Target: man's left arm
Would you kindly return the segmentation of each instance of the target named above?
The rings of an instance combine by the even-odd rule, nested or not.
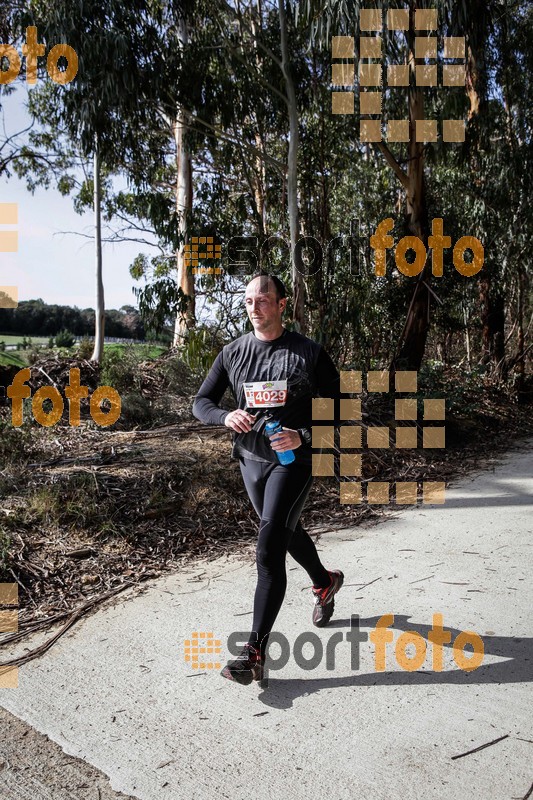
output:
[[[329,355],[322,346],[317,360],[315,370],[317,391],[321,397],[328,398],[333,398],[335,401],[335,420],[338,421],[338,402],[341,396],[340,385],[340,373]]]
[[[339,400],[341,396],[340,389],[340,374],[331,358],[321,345],[315,366],[315,384],[318,395],[325,398],[332,398],[334,401],[334,416],[333,420],[328,420],[327,424],[337,427],[341,424],[340,415],[340,407]],[[312,438],[312,431],[308,428],[299,429],[300,436],[303,442],[310,445]]]
[[[320,396],[334,399],[334,418],[333,423],[336,427],[341,425],[340,416],[340,375],[334,363],[323,347],[321,347],[315,366],[315,385]],[[312,440],[312,431],[308,428],[301,428],[295,431],[285,429],[283,433],[277,434],[271,439],[273,449],[281,451],[296,448],[303,444],[310,445]]]

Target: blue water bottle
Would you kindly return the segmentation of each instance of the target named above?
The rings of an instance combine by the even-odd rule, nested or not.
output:
[[[265,433],[270,439],[275,434],[283,430],[279,420],[270,420],[265,426]],[[289,450],[282,452],[275,451],[279,462],[283,465],[289,464],[296,460],[293,450]]]

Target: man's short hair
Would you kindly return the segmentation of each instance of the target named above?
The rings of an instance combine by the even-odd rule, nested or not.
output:
[[[276,290],[277,300],[279,300],[287,297],[287,293],[285,285],[283,283],[276,275],[265,272],[258,272],[253,275],[249,282],[250,282],[256,278],[261,278],[261,287],[262,292],[269,292],[268,286],[269,282],[273,283]]]

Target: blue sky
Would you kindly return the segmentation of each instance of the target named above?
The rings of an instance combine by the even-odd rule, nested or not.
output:
[[[18,285],[19,301],[40,298],[46,302],[74,306],[81,308],[94,307],[95,285],[94,240],[60,231],[74,231],[93,236],[93,216],[91,211],[79,216],[74,210],[72,199],[61,195],[53,188],[46,190],[38,187],[33,195],[27,189],[25,183],[15,175],[0,178],[0,203],[18,203],[19,253],[0,253],[0,285]],[[106,308],[120,308],[123,304],[137,305],[131,288],[135,283],[129,274],[129,266],[139,252],[151,253],[145,246],[130,242],[118,243],[103,243],[103,265]],[[18,79],[11,85],[17,88],[11,96],[2,96],[5,131],[9,136],[29,125],[29,117],[25,107],[29,90],[24,80]],[[0,139],[4,139],[4,131],[0,130]],[[12,230],[13,226],[6,226],[3,230]]]

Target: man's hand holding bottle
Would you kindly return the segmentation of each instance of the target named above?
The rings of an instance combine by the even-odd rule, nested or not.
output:
[[[273,450],[280,452],[284,452],[289,450],[293,450],[301,446],[302,442],[300,434],[297,430],[283,428],[280,432],[273,435],[269,440]],[[248,433],[252,428],[257,418],[258,414],[253,415],[246,411],[241,409],[236,410],[228,413],[224,420],[224,425],[238,433]]]
[[[280,452],[284,452],[289,450],[293,450],[301,446],[302,443],[300,435],[297,430],[282,428],[282,431],[279,432],[270,437],[270,443],[273,450]]]

